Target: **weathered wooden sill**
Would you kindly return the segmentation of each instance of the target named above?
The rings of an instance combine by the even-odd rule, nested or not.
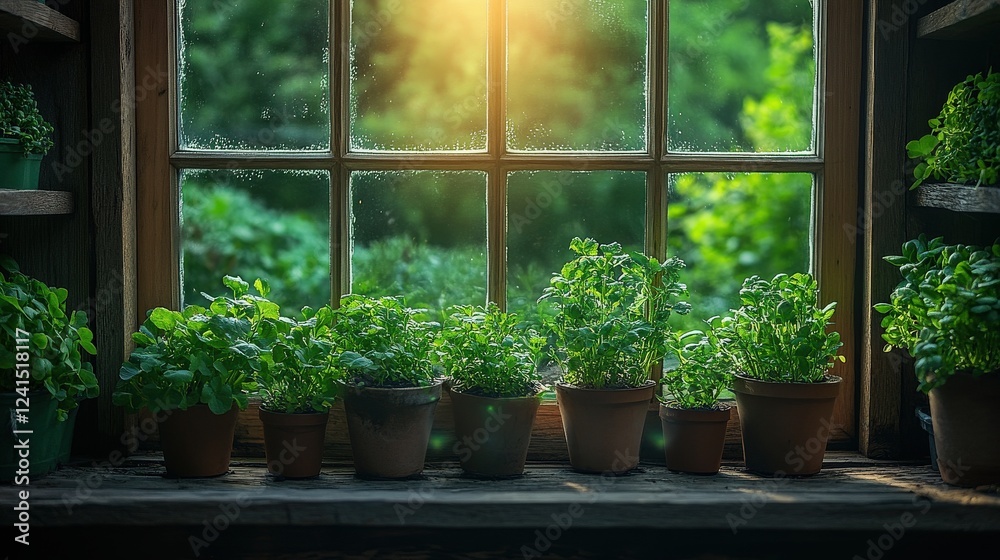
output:
[[[123,555],[140,548],[156,557],[221,557],[268,558],[280,551],[283,558],[335,558],[351,550],[351,557],[366,558],[407,553],[406,558],[516,558],[546,531],[559,536],[546,557],[590,557],[645,558],[645,551],[670,537],[672,550],[715,551],[724,555],[711,558],[750,558],[780,542],[789,558],[866,557],[869,541],[903,529],[906,541],[891,535],[882,539],[897,551],[924,552],[937,545],[955,553],[976,543],[993,542],[1000,531],[1000,487],[964,489],[947,486],[927,464],[873,461],[852,453],[830,452],[821,474],[799,479],[764,478],[746,472],[740,463],[727,463],[720,474],[708,477],[671,473],[662,466],[645,464],[630,475],[615,478],[575,473],[564,463],[530,464],[521,479],[488,481],[465,478],[455,463],[429,465],[421,479],[403,481],[365,481],[357,479],[348,465],[328,465],[317,480],[279,481],[267,475],[262,459],[234,460],[230,473],[213,479],[166,479],[159,456],[134,457],[116,467],[94,463],[66,467],[32,482],[30,489],[31,526],[36,549],[55,554],[79,549],[81,538],[114,544]],[[0,502],[13,505],[20,487],[0,486]],[[818,554],[799,556],[805,543],[826,547]],[[13,510],[4,506],[2,516],[9,535]],[[579,556],[581,550],[599,550],[606,556]],[[617,542],[630,534],[629,544]]]

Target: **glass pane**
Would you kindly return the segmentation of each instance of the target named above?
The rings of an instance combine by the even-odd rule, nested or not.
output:
[[[330,303],[329,175],[327,171],[300,172],[267,170],[240,170],[232,171],[186,170],[181,173],[182,221],[182,304],[205,304],[204,292],[214,296],[228,293],[222,282],[224,275],[237,275],[250,282],[259,277],[269,280],[272,288],[271,299],[292,315],[306,305],[316,307]]]
[[[647,0],[508,0],[508,142],[512,150],[593,150],[641,151],[646,149]]]
[[[563,265],[574,257],[568,246],[573,237],[591,237],[603,243],[618,242],[629,250],[642,250],[644,246],[645,218],[645,174],[640,172],[605,171],[593,172],[540,171],[511,173],[508,180],[508,293],[508,309],[521,313],[529,320],[537,320],[538,307],[535,303],[549,283],[552,274],[560,271]]]
[[[353,0],[352,5],[350,147],[354,150],[483,150],[486,146],[487,58],[487,12],[485,0]]]
[[[745,0],[672,0],[669,4],[669,29],[668,146],[671,151],[686,152],[811,152],[814,148],[814,93],[816,86],[813,2],[806,0],[777,0],[765,2],[749,2]]]
[[[676,325],[691,329],[703,329],[705,319],[724,314],[739,305],[739,291],[744,278],[754,275],[769,279],[778,273],[809,272],[811,258],[811,202],[813,179],[810,174],[693,174],[670,175],[670,196],[668,213],[669,253],[686,261],[682,279],[688,286],[693,310],[688,316],[678,316]]]
[[[276,3],[271,0],[247,0],[236,2],[180,1],[179,74],[180,146],[189,149],[304,150],[329,149],[330,128],[328,59],[329,1],[291,0]]]
[[[417,172],[356,172],[352,174],[351,185],[353,219],[352,292],[373,296],[405,296],[408,306],[429,309],[434,319],[442,318],[436,312],[456,304],[483,305],[486,301],[487,257],[486,248],[486,174],[481,172],[451,172],[421,171]]]

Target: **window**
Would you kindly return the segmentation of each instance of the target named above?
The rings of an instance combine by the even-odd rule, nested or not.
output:
[[[837,370],[847,381],[837,418],[847,435],[854,433],[854,275],[860,49],[859,6],[815,0],[420,0],[181,2],[163,8],[140,4],[137,67],[167,68],[163,99],[139,109],[140,310],[198,300],[200,291],[218,292],[223,273],[267,277],[283,306],[318,305],[342,293],[404,294],[410,304],[438,312],[450,304],[494,301],[530,317],[551,273],[570,257],[569,240],[576,235],[617,242],[662,258],[683,257],[696,313],[679,324],[696,329],[701,320],[736,306],[743,277],[810,270],[818,275],[824,301],[839,301],[837,322],[849,361]]]

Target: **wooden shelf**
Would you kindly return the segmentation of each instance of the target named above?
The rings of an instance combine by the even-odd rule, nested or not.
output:
[[[35,0],[0,0],[0,28],[14,34],[20,34],[27,43],[34,40],[80,42],[80,27],[78,22]]]
[[[960,212],[1000,213],[1000,187],[979,187],[942,183],[921,185],[915,192],[915,205],[921,207],[940,208]]]
[[[918,20],[917,37],[922,38],[960,40],[997,40],[1000,20],[1000,0],[956,0]]]
[[[63,191],[33,190],[16,190],[0,189],[0,215],[48,215],[69,214],[73,212],[73,200],[72,193]]]

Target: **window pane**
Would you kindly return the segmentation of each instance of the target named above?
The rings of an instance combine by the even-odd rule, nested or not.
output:
[[[439,311],[456,304],[483,305],[486,301],[487,258],[486,253],[486,174],[479,172],[354,172],[351,181],[353,219],[352,292],[373,296],[405,296],[408,306]]]
[[[686,264],[682,279],[688,285],[693,311],[687,316],[677,318],[677,325],[692,329],[704,328],[703,321],[715,315],[722,315],[739,304],[739,291],[744,278],[754,275],[769,279],[778,273],[808,272],[810,268],[811,240],[811,200],[813,181],[811,174],[692,174],[669,176],[670,194],[668,217],[670,255],[682,258]]]
[[[214,296],[228,293],[222,282],[224,275],[237,275],[251,283],[257,278],[268,279],[272,288],[271,299],[292,315],[306,305],[316,307],[330,303],[329,184],[329,173],[325,171],[300,172],[265,170],[212,171],[206,170],[186,170],[181,173],[182,221],[182,304],[203,304],[202,291]]]
[[[270,0],[248,0],[228,2],[180,1],[179,75],[180,147],[193,149],[302,150],[329,149],[330,127],[328,55],[328,2],[305,0],[274,2]]]
[[[639,172],[603,171],[595,172],[541,171],[511,173],[508,180],[508,309],[521,313],[530,320],[537,316],[536,301],[554,273],[560,271],[563,265],[574,257],[568,246],[573,237],[592,237],[602,243],[619,242],[629,250],[642,250],[644,246],[645,218],[645,173]]]
[[[669,31],[668,146],[671,151],[686,152],[811,152],[814,148],[814,93],[816,86],[813,3],[807,0],[778,0],[763,2],[740,0],[672,0],[669,4]]]
[[[487,51],[487,13],[485,0],[353,0],[352,6],[351,51],[351,148],[355,150],[482,150],[486,149]]]
[[[643,0],[508,0],[508,141],[512,150],[600,150],[641,151],[646,149],[647,2]]]

